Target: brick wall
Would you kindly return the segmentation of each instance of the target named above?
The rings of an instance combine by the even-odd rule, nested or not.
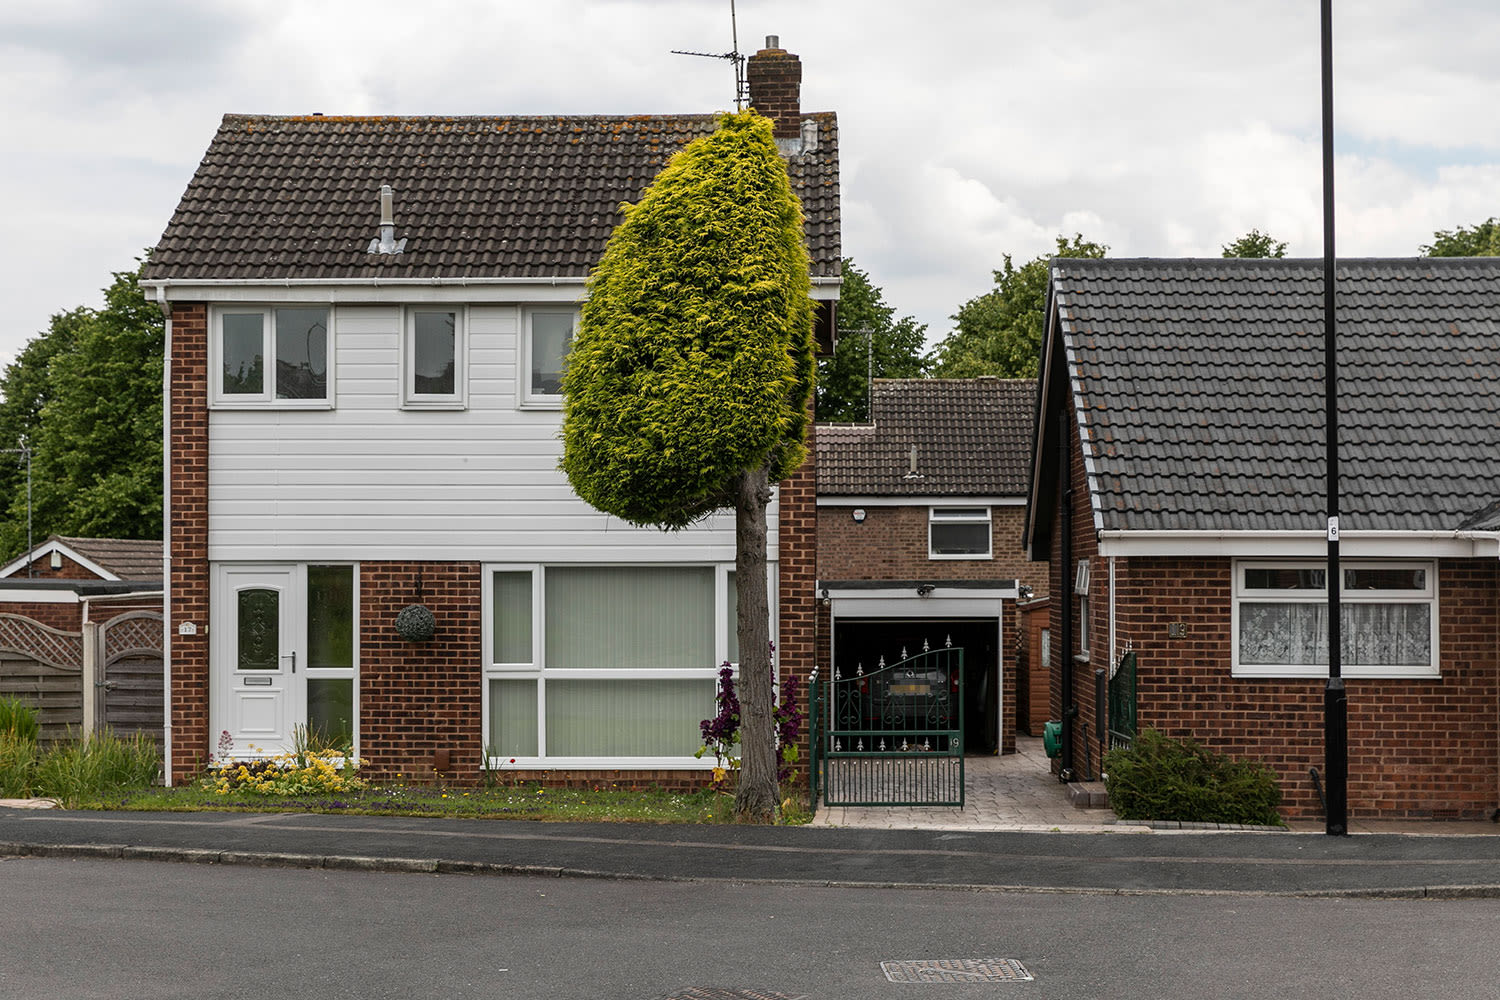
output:
[[[797,678],[805,713],[808,709],[807,681],[816,663],[820,632],[820,608],[814,592],[817,578],[818,539],[817,535],[815,427],[809,420],[807,459],[779,488],[778,521],[778,612],[779,618],[778,667],[782,678]],[[809,745],[804,737],[801,760],[808,760]],[[804,771],[793,776],[796,783],[806,780]]]
[[[775,136],[786,138],[799,136],[800,127],[800,84],[802,72],[799,57],[780,48],[759,50],[747,60],[747,76],[751,105],[762,115],[773,119]]]
[[[1053,664],[1050,679],[1048,718],[1065,720],[1062,692],[1062,674],[1066,664],[1071,661],[1073,676],[1072,704],[1078,711],[1071,727],[1074,773],[1081,780],[1097,779],[1100,769],[1101,746],[1095,735],[1095,719],[1093,669],[1107,666],[1108,651],[1107,574],[1097,557],[1097,540],[1081,456],[1076,420],[1066,419],[1057,422],[1071,433],[1070,472],[1073,494],[1071,559],[1065,566],[1062,556],[1062,503],[1057,505],[1051,540],[1049,623]],[[1069,603],[1062,598],[1074,588],[1077,562],[1089,558],[1092,567],[1089,600],[1091,634],[1089,654],[1084,656],[1079,647],[1081,603],[1075,594]],[[1063,604],[1070,603],[1071,648],[1064,647]],[[1061,757],[1052,760],[1053,771],[1061,769]],[[1064,737],[1070,730],[1065,722]]]
[[[1047,562],[1027,560],[1019,543],[1026,513],[1023,506],[992,507],[992,559],[933,560],[929,558],[929,505],[894,507],[868,506],[863,524],[854,522],[850,507],[823,506],[817,509],[818,578],[829,580],[893,579],[898,580],[947,579],[984,580],[1020,580],[1042,594],[1048,590]]]
[[[97,574],[87,569],[81,564],[59,552],[61,565],[57,570],[50,566],[51,554],[39,556],[30,563],[28,567],[19,569],[10,576],[14,579],[56,579],[95,580],[102,579]]]
[[[209,670],[208,666],[209,574],[207,551],[208,507],[207,306],[180,303],[173,305],[169,366],[169,428],[170,510],[166,527],[168,552],[171,560],[170,617],[166,624],[172,643],[170,674],[172,772],[174,783],[189,781],[205,764],[209,753]],[[185,621],[198,625],[197,635],[177,635],[177,626]]]
[[[1016,641],[1017,724],[1018,730],[1034,737],[1041,737],[1044,723],[1049,719],[1051,669],[1042,657],[1042,631],[1050,627],[1050,606],[1048,597],[1030,603],[1018,605],[1020,628]]]

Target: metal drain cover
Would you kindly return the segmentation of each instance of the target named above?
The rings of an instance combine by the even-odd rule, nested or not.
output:
[[[806,995],[793,996],[780,993],[757,990],[708,988],[687,988],[668,996],[663,1000],[807,1000]]]
[[[1014,982],[1033,981],[1033,977],[1018,960],[1010,959],[941,959],[881,962],[881,967],[889,982],[913,984],[973,982]]]

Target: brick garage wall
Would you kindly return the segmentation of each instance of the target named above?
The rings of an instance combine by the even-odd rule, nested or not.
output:
[[[1231,560],[1133,559],[1118,562],[1117,619],[1121,638],[1131,638],[1139,657],[1139,723],[1175,737],[1189,736],[1234,756],[1261,760],[1279,773],[1284,815],[1303,819],[1323,816],[1307,769],[1324,770],[1323,709],[1325,682],[1321,679],[1256,679],[1231,677]],[[1496,805],[1500,690],[1497,686],[1497,564],[1492,560],[1444,560],[1438,565],[1440,679],[1346,679],[1349,708],[1349,810],[1352,817],[1413,818],[1479,818]],[[1184,622],[1187,636],[1177,641],[1166,637],[1169,622]]]
[[[66,631],[77,632],[81,629],[82,613],[82,605],[77,603],[27,602],[0,602],[0,613],[16,615],[34,620],[48,627]]]
[[[11,575],[11,579],[23,579],[27,578],[42,579],[100,580],[99,576],[71,558],[59,553],[61,566],[55,570],[50,566],[51,555],[40,556],[32,561],[29,566],[19,569]]]
[[[204,766],[211,750],[209,735],[209,674],[208,665],[209,577],[207,552],[208,502],[207,309],[201,302],[173,304],[168,375],[170,384],[168,462],[170,473],[170,509],[166,529],[170,568],[170,618],[165,624],[171,641],[170,684],[170,727],[173,781],[180,784],[191,780]],[[191,636],[176,634],[179,623],[196,623],[199,632]]]
[[[854,523],[850,507],[820,506],[817,513],[818,551],[818,577],[829,580],[901,579],[1020,580],[1042,594],[1049,588],[1047,562],[1026,560],[1020,541],[1026,508],[1019,506],[992,507],[992,559],[930,560],[928,538],[929,506],[868,506],[864,523]]]

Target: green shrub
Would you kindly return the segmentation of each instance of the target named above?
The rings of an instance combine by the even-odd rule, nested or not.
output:
[[[1175,740],[1149,729],[1141,731],[1130,748],[1111,750],[1103,758],[1110,805],[1121,819],[1272,825],[1284,825],[1276,808],[1282,798],[1274,771],[1255,761],[1235,761],[1220,753],[1204,748],[1191,739]]]
[[[37,745],[34,740],[20,738],[0,729],[0,798],[31,798],[37,760]]]
[[[35,742],[39,737],[39,725],[37,711],[16,698],[0,698],[0,737],[8,735],[24,740]]]
[[[51,748],[36,765],[33,794],[57,799],[65,807],[72,808],[85,800],[99,797],[110,791],[147,787],[155,780],[160,769],[161,757],[155,742],[148,736],[141,734],[123,738],[106,729],[85,738],[66,740]]]

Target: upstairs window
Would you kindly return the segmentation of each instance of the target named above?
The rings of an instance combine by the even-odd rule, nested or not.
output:
[[[991,559],[991,517],[989,507],[965,508],[943,508],[935,507],[930,509],[929,528],[929,559]]]
[[[570,308],[533,308],[525,311],[523,336],[524,352],[524,381],[522,398],[525,403],[560,407],[562,398],[562,378],[566,371],[566,358],[572,346],[578,319],[578,310]]]
[[[454,409],[464,406],[466,391],[464,327],[461,311],[450,309],[413,308],[407,311],[403,347],[403,405],[408,408]]]
[[[210,363],[213,376],[215,401],[224,405],[247,404],[326,406],[330,402],[329,371],[330,341],[330,308],[325,306],[282,306],[278,307],[236,307],[221,309],[215,314]]]

